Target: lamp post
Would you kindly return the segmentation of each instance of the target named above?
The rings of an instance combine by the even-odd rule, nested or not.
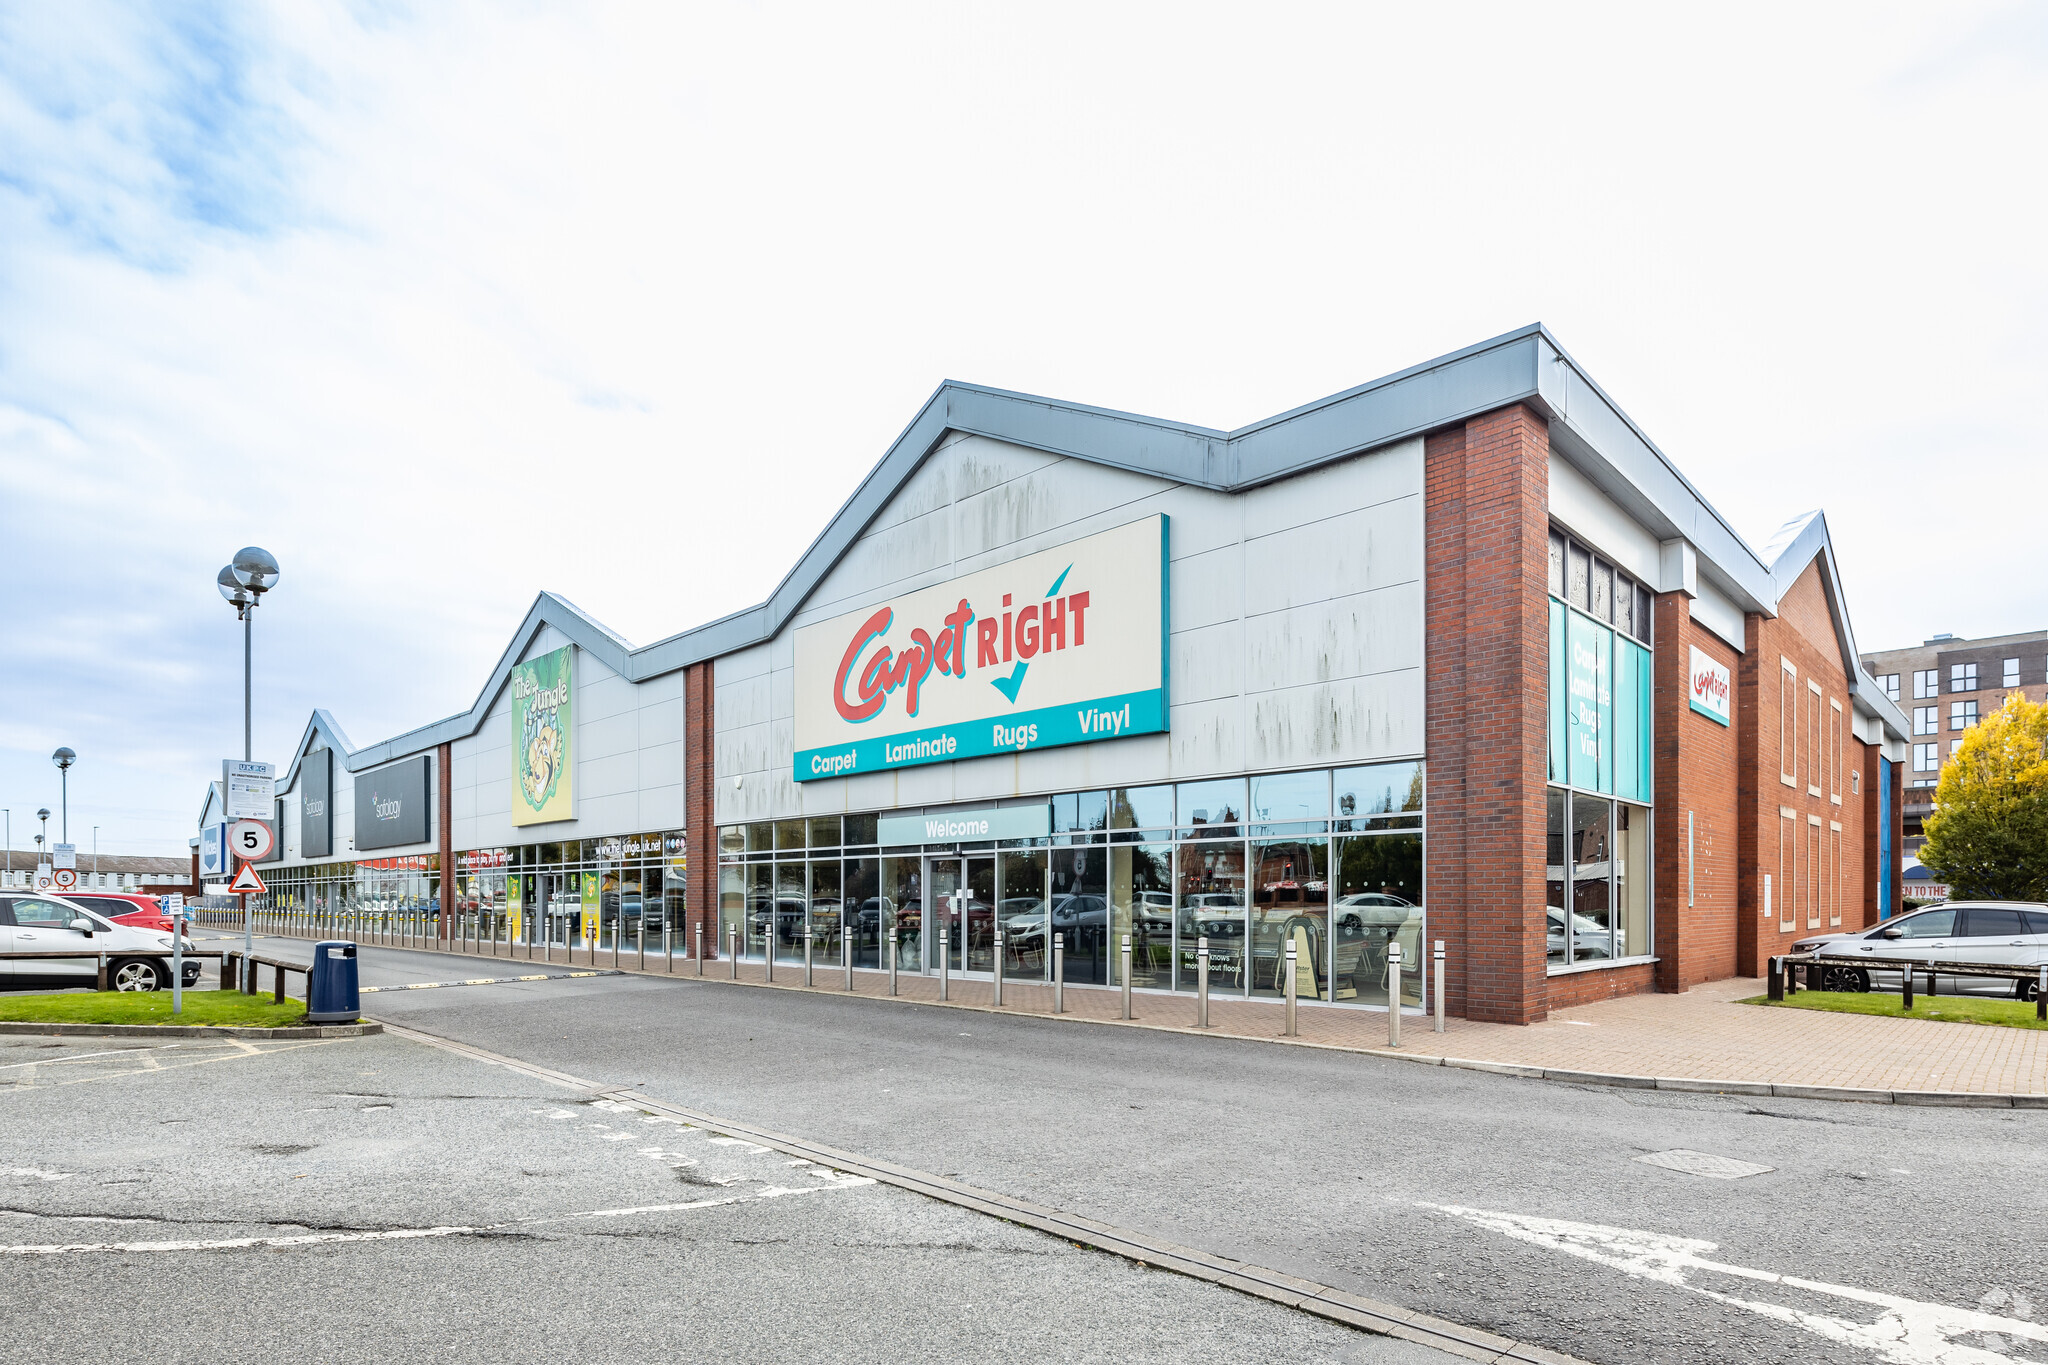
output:
[[[60,770],[62,785],[60,836],[60,842],[69,843],[68,830],[68,770],[76,761],[77,756],[74,751],[67,747],[60,747],[52,755],[52,761]]]
[[[99,826],[95,825],[93,828],[93,873],[96,885],[99,872],[97,861],[97,834]]]
[[[40,868],[43,861],[43,851],[46,841],[47,823],[50,813],[47,808],[40,808],[37,813],[37,817],[41,823],[41,832],[36,836],[37,848],[37,863]]]
[[[11,808],[4,808],[5,838],[5,857],[6,885],[12,885],[11,840]]]
[[[237,552],[232,561],[217,574],[217,585],[223,597],[236,608],[238,617],[244,623],[244,761],[253,761],[252,720],[252,665],[253,613],[263,594],[275,586],[280,573],[276,559],[261,547],[247,546]],[[243,894],[244,934],[243,969],[247,974],[244,989],[254,992],[255,970],[253,964],[253,917],[248,896]]]

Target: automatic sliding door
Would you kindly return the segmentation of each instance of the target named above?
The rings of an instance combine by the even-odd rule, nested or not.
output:
[[[1048,858],[1044,850],[1002,852],[999,856],[999,886],[995,920],[1002,932],[1004,943],[1003,971],[1007,979],[1042,981],[1049,978],[1048,911],[1046,892]]]
[[[959,927],[962,869],[959,859],[932,859],[926,863],[925,913],[927,954],[926,970],[935,974],[939,971],[943,952],[948,972],[956,974],[962,970],[961,941]]]
[[[985,856],[965,859],[965,884],[960,919],[966,972],[992,974],[994,968],[993,939],[996,887],[995,857]]]

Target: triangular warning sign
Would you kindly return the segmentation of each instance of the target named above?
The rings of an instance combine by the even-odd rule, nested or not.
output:
[[[229,886],[230,894],[259,894],[267,892],[267,888],[254,869],[252,864],[244,863]]]

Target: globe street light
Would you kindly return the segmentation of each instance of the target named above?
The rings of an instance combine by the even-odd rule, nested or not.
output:
[[[40,808],[37,813],[37,817],[41,823],[42,832],[35,837],[38,847],[37,863],[40,867],[43,860],[43,849],[45,844],[47,831],[47,823],[50,813],[47,808]]]
[[[77,757],[74,751],[67,747],[60,747],[52,754],[52,761],[59,769],[62,776],[62,797],[60,804],[62,814],[60,826],[62,842],[69,843],[68,834],[68,770],[75,762]]]
[[[217,584],[223,596],[236,610],[245,627],[244,682],[245,716],[245,762],[253,761],[252,716],[252,637],[253,613],[263,594],[275,586],[280,574],[276,559],[261,547],[247,546],[237,552],[232,560],[217,576]],[[253,915],[249,896],[241,897],[244,916],[244,946],[242,962],[246,974],[245,989],[254,992],[256,978],[253,957]]]
[[[253,761],[252,726],[252,684],[251,679],[253,611],[263,594],[275,586],[280,572],[274,557],[260,547],[250,546],[238,551],[229,565],[225,566],[217,576],[217,585],[223,596],[236,610],[245,627],[245,761]]]

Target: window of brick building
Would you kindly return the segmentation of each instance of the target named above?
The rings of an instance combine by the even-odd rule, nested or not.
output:
[[[1913,732],[1916,736],[1938,733],[1940,729],[1939,706],[1925,706],[1913,708]]]
[[[1953,693],[1974,691],[1978,690],[1978,665],[1974,662],[1965,664],[1956,664],[1951,666],[1949,691]]]
[[[1967,701],[1952,702],[1950,708],[1950,724],[1948,728],[1952,731],[1962,730],[1976,726],[1979,718],[1978,708],[1979,704],[1975,698]]]
[[[1913,772],[1938,772],[1940,764],[1939,743],[1921,743],[1913,745]]]
[[[1938,670],[1920,670],[1913,672],[1913,697],[1917,700],[1932,698],[1939,694],[1939,677]]]
[[[2002,688],[2011,689],[2020,687],[2019,668],[2020,660],[2016,657],[2004,659],[2002,663]]]
[[[1879,676],[1878,681],[1890,701],[1897,703],[1900,699],[1900,684],[1899,675],[1894,673]]]
[[[1807,791],[1814,796],[1822,795],[1822,769],[1827,761],[1823,745],[1821,711],[1822,693],[1818,683],[1809,679],[1807,700],[1806,753]]]

